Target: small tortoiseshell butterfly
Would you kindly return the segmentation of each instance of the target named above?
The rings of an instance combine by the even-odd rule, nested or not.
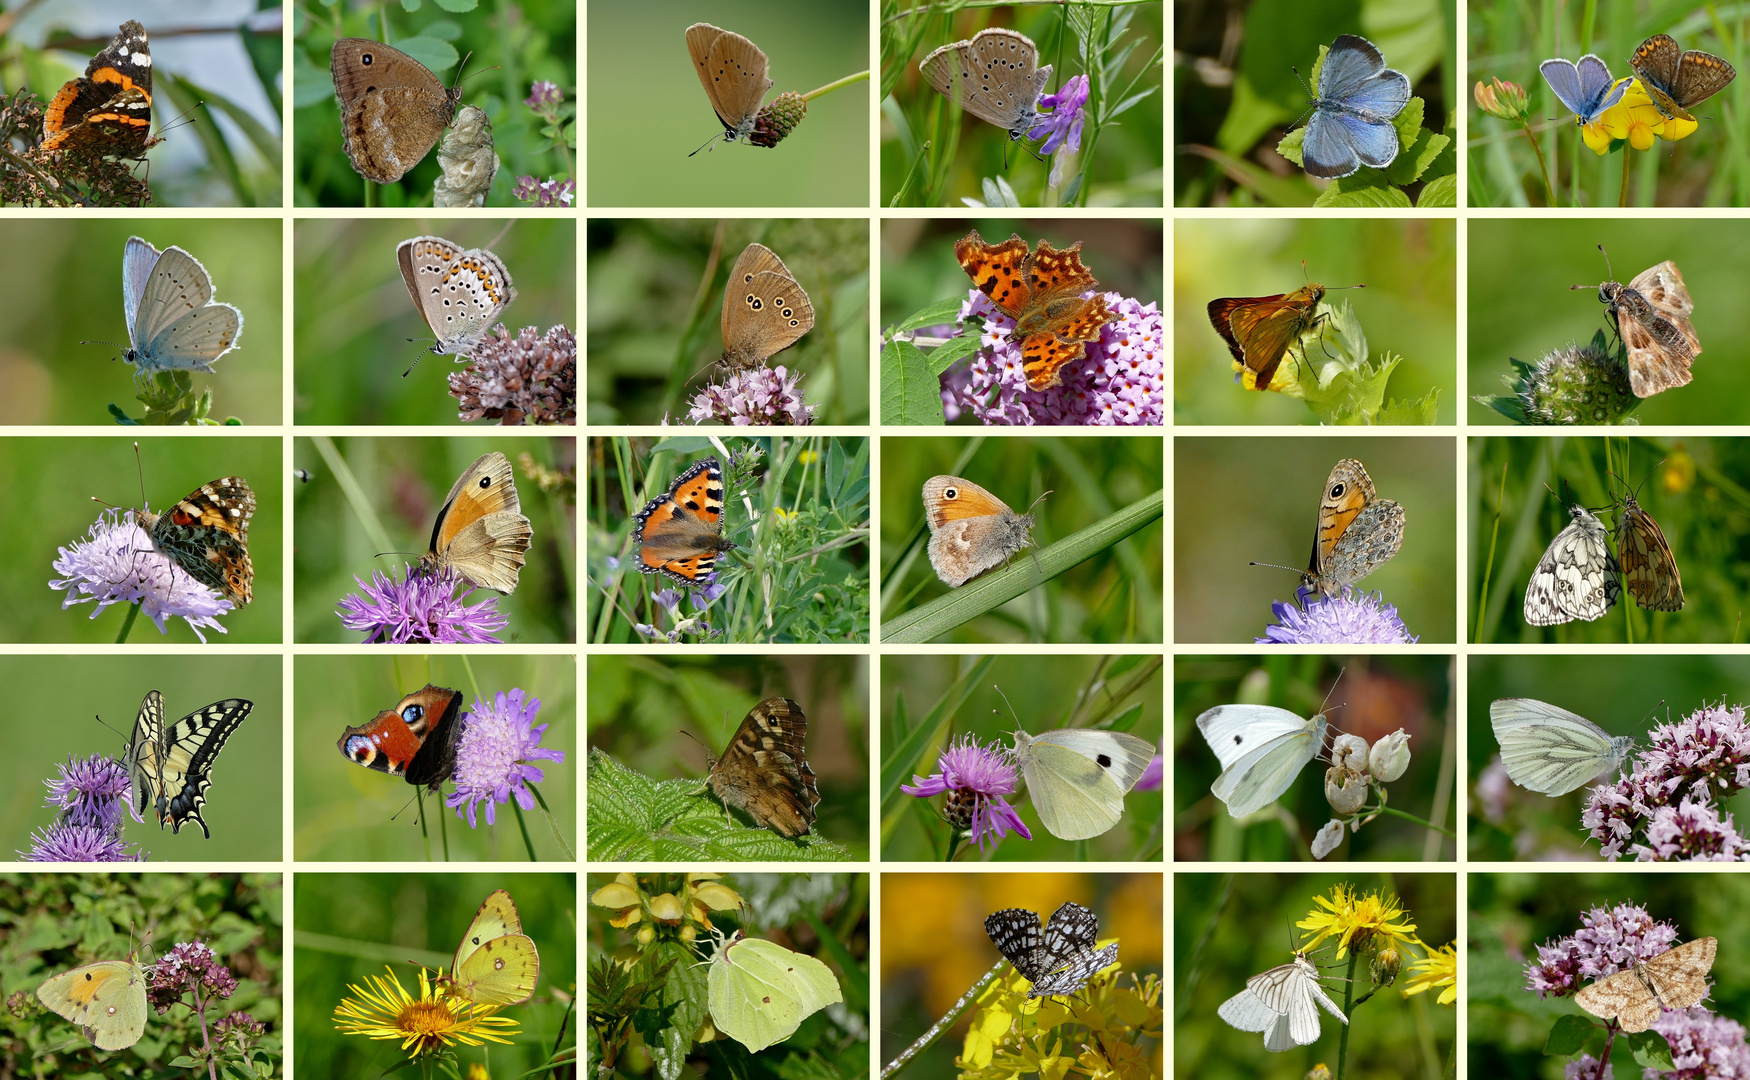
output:
[[[637,568],[643,574],[663,574],[687,587],[709,585],[718,552],[734,549],[737,545],[723,538],[724,489],[720,464],[714,456],[695,462],[675,480],[667,492],[652,500],[637,516],[632,539],[639,544]]]

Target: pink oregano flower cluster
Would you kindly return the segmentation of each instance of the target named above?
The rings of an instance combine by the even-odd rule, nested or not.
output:
[[[1719,810],[1718,803],[1750,785],[1750,728],[1743,706],[1722,704],[1704,707],[1674,723],[1656,725],[1650,733],[1650,747],[1636,755],[1630,775],[1590,789],[1581,822],[1600,844],[1605,857],[1614,861],[1628,854],[1638,861],[1750,861],[1750,842],[1736,828],[1732,816]]]

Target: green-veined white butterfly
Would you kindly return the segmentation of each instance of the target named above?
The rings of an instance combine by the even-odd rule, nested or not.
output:
[[[1034,736],[1015,730],[1015,753],[1031,799],[1044,827],[1059,839],[1080,840],[1102,835],[1118,822],[1124,811],[1123,799],[1147,769],[1155,753],[1153,743],[1125,732],[1083,728],[1064,728]]]
[[[1199,716],[1196,723],[1224,770],[1211,786],[1212,793],[1225,803],[1232,817],[1243,817],[1278,799],[1303,769],[1323,748],[1327,722],[1323,711],[1307,720],[1285,709],[1255,704],[1233,704],[1214,707]]]
[[[839,984],[827,965],[813,957],[791,951],[765,939],[745,937],[741,930],[726,938],[718,934],[718,948],[711,959],[708,974],[709,1005],[714,1027],[755,1052],[791,1037],[806,1017],[832,1003],[843,1001]]]
[[[1590,721],[1560,707],[1525,697],[1494,700],[1489,707],[1492,724],[1510,780],[1524,788],[1548,796],[1563,795],[1576,790],[1598,775],[1621,768],[1635,744],[1630,736],[1614,737]]]
[[[1247,980],[1246,988],[1224,1002],[1218,1009],[1218,1016],[1238,1030],[1264,1033],[1266,1049],[1273,1052],[1285,1051],[1317,1041],[1322,1032],[1315,1001],[1347,1025],[1346,1017],[1320,984],[1318,968],[1301,952],[1297,952],[1293,962],[1257,974]]]

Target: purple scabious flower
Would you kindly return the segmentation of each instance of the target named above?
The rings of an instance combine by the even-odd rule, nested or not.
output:
[[[513,197],[538,208],[569,207],[574,203],[576,185],[574,180],[541,180],[531,175],[527,175],[518,178],[513,190]]]
[[[1736,831],[1731,816],[1722,817],[1713,802],[1739,792],[1750,780],[1750,730],[1743,705],[1727,707],[1722,703],[1697,710],[1674,723],[1656,725],[1650,733],[1648,749],[1637,753],[1632,773],[1611,783],[1595,785],[1589,792],[1581,823],[1601,845],[1601,854],[1612,861],[1629,852],[1638,861],[1700,860],[1705,861],[1750,859],[1750,845]]]
[[[364,644],[392,643],[459,644],[503,643],[494,633],[508,625],[508,618],[497,610],[498,595],[490,593],[481,602],[470,607],[462,602],[475,590],[460,578],[415,571],[409,566],[407,578],[398,581],[378,570],[368,584],[354,576],[362,594],[349,594],[340,601],[337,615],[347,629],[366,633]]]
[[[1266,628],[1266,636],[1254,640],[1254,644],[1407,644],[1417,642],[1417,637],[1409,635],[1394,606],[1384,601],[1382,593],[1354,592],[1346,589],[1338,596],[1327,596],[1309,605],[1306,601],[1312,590],[1303,585],[1297,588],[1294,603],[1276,602],[1272,607],[1277,623]]]
[[[1745,1041],[1746,1029],[1740,1023],[1697,1006],[1686,1009],[1666,1011],[1651,1027],[1665,1037],[1672,1054],[1674,1071],[1657,1073],[1661,1080],[1707,1080],[1718,1077],[1750,1077],[1750,1050]]]
[[[1542,997],[1561,997],[1577,992],[1581,986],[1632,967],[1636,961],[1643,961],[1670,949],[1677,942],[1678,932],[1671,925],[1654,921],[1646,910],[1638,905],[1622,904],[1612,908],[1596,907],[1581,915],[1582,929],[1574,934],[1537,947],[1538,961],[1525,965],[1526,988]]]
[[[524,691],[519,688],[497,694],[491,707],[473,702],[459,741],[454,775],[455,791],[446,797],[446,806],[456,809],[458,817],[463,816],[462,804],[466,803],[466,817],[471,828],[476,827],[475,806],[484,804],[487,824],[495,824],[495,805],[508,802],[513,795],[524,810],[534,810],[536,801],[526,784],[544,780],[544,770],[524,762],[536,760],[565,761],[564,752],[540,747],[540,740],[549,725],[532,723],[541,706],[540,699],[524,699]]]
[[[152,970],[147,983],[148,1000],[162,1014],[192,991],[197,992],[199,1001],[230,997],[238,988],[238,980],[219,960],[213,949],[203,942],[187,942],[178,944],[162,955]]]
[[[39,862],[129,862],[144,861],[145,854],[137,849],[131,850],[119,830],[96,826],[75,824],[65,820],[58,821],[31,834],[32,847],[30,851],[18,853],[22,861]]]
[[[538,80],[532,84],[531,93],[523,102],[525,106],[538,111],[561,103],[564,98],[563,93],[555,83],[545,80]]]
[[[961,321],[976,315],[985,317],[980,349],[964,365],[954,364],[943,376],[943,397],[957,411],[966,409],[986,425],[1097,425],[1158,426],[1164,423],[1165,402],[1163,322],[1158,306],[1109,292],[1103,295],[1119,319],[1102,327],[1099,340],[1085,344],[1083,357],[1059,369],[1059,385],[1035,392],[1027,384],[1019,343],[1011,339],[1016,320],[995,307],[979,289],[971,288],[958,316]],[[956,372],[968,371],[964,384]]]
[[[131,780],[127,766],[121,761],[97,753],[82,761],[71,758],[64,764],[56,765],[59,776],[44,781],[48,789],[47,804],[60,810],[60,819],[70,824],[119,831],[121,824],[121,810],[130,806]],[[143,822],[142,818],[135,814],[135,820]]]
[[[1018,813],[1004,798],[1016,791],[1018,773],[1012,751],[998,744],[982,747],[972,735],[966,735],[939,754],[937,772],[926,778],[914,775],[913,785],[900,785],[902,793],[923,798],[945,793],[949,796],[945,809],[951,825],[958,830],[966,830],[982,852],[987,840],[995,844],[1011,831],[1031,840],[1031,835]]]
[[[695,425],[709,420],[737,426],[808,425],[814,421],[816,407],[806,404],[798,389],[802,373],[791,376],[782,364],[775,368],[757,367],[731,373],[723,385],[708,384],[696,395],[687,416]]]
[[[115,603],[137,603],[163,634],[169,617],[182,617],[204,645],[203,627],[226,633],[215,617],[234,609],[231,601],[193,578],[181,566],[155,548],[149,535],[136,524],[133,510],[108,509],[101,513],[85,539],[67,547],[59,547],[51,568],[63,577],[49,582],[50,589],[67,590],[62,609],[94,599],[93,619]]]
[[[1089,98],[1090,86],[1088,75],[1082,74],[1071,78],[1061,85],[1056,93],[1042,96],[1035,107],[1052,109],[1048,115],[1043,115],[1025,137],[1029,140],[1048,136],[1040,149],[1043,154],[1050,155],[1066,145],[1070,152],[1079,151],[1084,118],[1084,107]]]

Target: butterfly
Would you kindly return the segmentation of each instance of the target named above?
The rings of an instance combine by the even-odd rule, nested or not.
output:
[[[129,20],[120,25],[113,40],[88,63],[83,76],[65,83],[43,109],[43,139],[36,152],[40,156],[63,151],[76,151],[99,157],[111,157],[141,160],[146,150],[161,140],[150,137],[152,67],[146,31],[139,21]]]
[[[1210,323],[1225,341],[1240,369],[1237,374],[1244,387],[1261,391],[1271,389],[1274,376],[1282,360],[1305,335],[1319,326],[1328,317],[1316,311],[1327,290],[1322,284],[1310,283],[1292,293],[1265,297],[1221,298],[1212,301],[1206,306]]]
[[[1316,1042],[1321,1035],[1321,1026],[1315,1002],[1347,1025],[1347,1018],[1322,987],[1317,967],[1301,952],[1297,952],[1294,961],[1249,977],[1245,988],[1218,1007],[1218,1016],[1240,1031],[1264,1033],[1266,1050],[1280,1052]]]
[[[1307,720],[1285,709],[1255,704],[1230,704],[1208,709],[1197,718],[1196,725],[1224,769],[1210,789],[1226,806],[1231,817],[1244,817],[1280,798],[1305,766],[1323,750],[1328,720],[1322,711]]]
[[[405,778],[406,782],[437,792],[454,772],[457,743],[462,727],[459,717],[462,696],[459,691],[428,685],[404,697],[393,710],[385,710],[364,725],[347,727],[336,744],[343,755],[361,766]]]
[[[1032,513],[1017,514],[992,493],[963,478],[939,474],[925,482],[922,493],[930,535],[926,554],[939,579],[953,588],[1006,561],[1015,553],[1031,546]],[[1035,504],[1050,491],[1034,499]]]
[[[440,980],[452,995],[478,1004],[497,1005],[517,1004],[532,997],[538,981],[540,966],[538,951],[533,940],[523,933],[519,915],[508,892],[500,888],[489,895],[480,907],[456,950],[449,974]]]
[[[723,537],[724,492],[721,468],[715,456],[696,461],[677,478],[665,493],[650,501],[636,516],[632,538],[639,546],[637,568],[642,574],[662,574],[688,587],[710,584],[718,552],[731,550],[738,546]]]
[[[1576,1003],[1594,1015],[1607,1020],[1615,1019],[1625,1033],[1645,1031],[1658,1019],[1664,1009],[1684,1009],[1698,1004],[1708,993],[1707,977],[1716,956],[1717,938],[1705,937],[1687,942],[1645,960],[1631,960],[1629,968],[1603,978],[1579,990],[1575,996]]]
[[[1028,793],[1046,830],[1060,839],[1081,840],[1104,834],[1119,822],[1124,810],[1124,797],[1142,777],[1155,753],[1154,745],[1127,732],[1082,728],[1064,728],[1033,736],[1023,731],[1015,731],[1015,756],[1026,782]]]
[[[177,245],[168,247],[162,252],[136,235],[125,243],[123,268],[124,310],[130,340],[124,359],[135,367],[135,376],[149,376],[159,371],[184,370],[213,373],[212,363],[236,347],[244,318],[233,305],[213,302],[214,288],[205,266]]]
[[[1682,610],[1684,603],[1681,580],[1672,550],[1655,520],[1640,507],[1633,494],[1627,494],[1624,499],[1617,527],[1618,561],[1628,592],[1637,605],[1645,609],[1668,611]]]
[[[81,966],[52,976],[39,985],[36,996],[45,1007],[78,1025],[84,1037],[99,1049],[113,1051],[131,1047],[142,1038],[148,1013],[145,969],[131,954],[126,961],[101,961]]]
[[[751,816],[757,824],[790,839],[804,835],[812,828],[820,798],[815,776],[805,757],[806,716],[797,702],[784,698],[767,698],[749,710],[721,756],[711,762],[706,785],[726,804]]]
[[[1356,35],[1338,35],[1326,54],[1317,77],[1318,90],[1309,102],[1313,112],[1304,132],[1301,150],[1303,168],[1309,175],[1321,178],[1342,178],[1356,173],[1362,165],[1382,169],[1393,163],[1400,150],[1400,139],[1392,120],[1406,107],[1411,91],[1409,80],[1403,73],[1386,67],[1381,52],[1370,42]]]
[[[1627,353],[1632,391],[1638,398],[1645,398],[1691,381],[1690,366],[1702,350],[1690,319],[1694,306],[1675,262],[1667,260],[1639,274],[1627,287],[1609,279],[1597,286],[1600,301],[1604,303]],[[1585,289],[1593,286],[1577,285],[1571,289]]]
[[[472,584],[507,594],[514,592],[533,535],[529,520],[522,515],[511,466],[503,453],[491,452],[475,460],[453,484],[433,525],[428,552],[421,557],[420,565],[434,575],[451,569]]]
[[[1663,117],[1689,121],[1694,119],[1686,110],[1720,91],[1735,78],[1735,70],[1729,62],[1711,54],[1694,50],[1684,51],[1670,35],[1656,34],[1643,41],[1632,56],[1631,65],[1654,106]]]
[[[1052,66],[1037,67],[1038,49],[1032,40],[1013,30],[992,27],[979,32],[973,38],[945,45],[928,54],[919,64],[920,73],[933,88],[977,118],[1008,132],[1011,141],[1022,140],[1040,119],[1035,107],[1052,73]]]
[[[1030,910],[1015,908],[998,910],[984,921],[987,936],[1019,974],[1031,983],[1028,999],[1050,996],[1068,996],[1079,992],[1090,978],[1117,962],[1118,942],[1095,951],[1099,921],[1091,910],[1068,901],[1055,911],[1042,931],[1038,914]]]
[[[738,258],[726,284],[720,322],[724,350],[720,363],[725,369],[734,370],[757,367],[805,335],[814,326],[814,314],[810,300],[779,257],[761,244],[750,243]]]
[[[235,606],[247,605],[252,599],[253,568],[247,549],[249,523],[257,507],[257,499],[244,478],[232,476],[207,482],[177,502],[170,510],[159,514],[144,508],[136,512],[136,519],[157,550],[169,557],[200,583],[223,594]]]
[[[708,1002],[715,1029],[743,1044],[752,1053],[790,1038],[806,1018],[830,1004],[843,1001],[842,991],[830,968],[817,958],[792,951],[765,939],[748,937],[739,929],[726,938],[713,928],[717,946],[708,970]]]
[[[715,113],[725,130],[706,144],[722,137],[726,142],[745,141],[752,145],[772,147],[778,140],[756,130],[756,124],[764,95],[775,83],[767,76],[768,60],[764,53],[747,38],[705,23],[694,23],[685,30],[685,41],[696,73]]]
[[[1322,595],[1331,596],[1367,576],[1397,553],[1402,544],[1406,513],[1398,502],[1376,498],[1375,485],[1359,459],[1342,459],[1333,467],[1323,491],[1308,570],[1300,571],[1304,584],[1316,588]]]
[[[1626,80],[1618,84],[1612,77],[1605,61],[1593,54],[1586,54],[1577,63],[1559,58],[1546,59],[1540,66],[1540,72],[1561,103],[1574,114],[1579,125],[1589,125],[1598,122],[1605,112],[1620,102],[1629,85]]]
[[[1085,356],[1085,343],[1100,340],[1102,327],[1119,319],[1103,295],[1083,296],[1099,284],[1081,262],[1081,240],[1060,252],[1044,239],[1032,253],[1018,233],[999,245],[986,244],[975,229],[955,244],[956,259],[973,282],[992,304],[1015,322],[1009,339],[1020,347],[1027,386],[1035,392],[1061,385],[1063,367]]]
[[[1525,589],[1524,618],[1529,625],[1548,626],[1580,619],[1593,622],[1616,604],[1620,591],[1618,563],[1609,551],[1607,531],[1601,522],[1586,509],[1577,505],[1568,508],[1573,521],[1550,542]]]
[[[1554,797],[1572,792],[1599,775],[1619,769],[1633,750],[1635,740],[1627,736],[1613,737],[1591,721],[1557,706],[1526,697],[1494,700],[1490,706],[1491,723],[1510,779],[1524,789]]]
[[[133,770],[135,814],[141,814],[151,805],[161,826],[169,822],[175,835],[189,820],[199,825],[205,837],[211,833],[201,813],[211,781],[211,771],[222,748],[235,729],[253,710],[253,702],[243,699],[226,699],[209,704],[171,725],[167,724],[161,693],[154,689],[144,695],[125,754]]]

